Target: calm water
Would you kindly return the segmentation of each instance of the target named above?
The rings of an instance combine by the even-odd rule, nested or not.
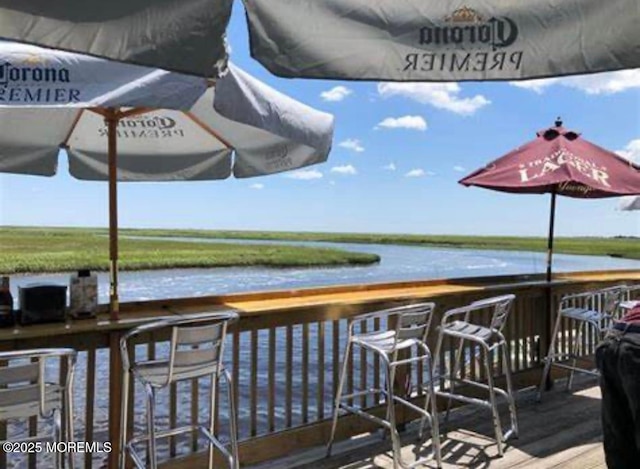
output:
[[[545,269],[545,253],[489,250],[453,249],[367,244],[304,242],[297,243],[285,242],[289,244],[335,248],[377,254],[382,258],[379,264],[357,267],[307,268],[288,268],[284,269],[256,267],[238,268],[182,269],[129,272],[121,272],[120,277],[120,301],[143,300],[191,296],[199,296],[240,292],[273,290],[346,284],[376,283],[380,282],[497,275],[543,273]],[[556,254],[554,258],[554,272],[618,269],[640,269],[640,261],[593,256],[581,256]],[[34,282],[51,282],[68,285],[69,273],[59,274],[12,276],[12,288],[15,298],[18,286]],[[108,274],[102,272],[99,276],[100,302],[108,302]],[[273,244],[278,242],[239,241],[251,244]]]
[[[144,300],[167,298],[335,285],[474,276],[543,273],[545,269],[545,255],[541,253],[430,248],[403,246],[305,242],[288,244],[341,248],[346,250],[379,254],[381,262],[372,266],[327,268],[296,268],[282,269],[253,267],[247,268],[184,269],[132,272],[120,273],[120,301]],[[640,269],[640,262],[602,257],[565,255],[555,255],[554,260],[554,272],[617,269]],[[248,336],[242,335],[241,340],[239,398],[238,415],[241,437],[248,436],[250,363]],[[98,386],[96,396],[95,441],[107,441],[106,422],[108,403],[107,389]],[[78,365],[75,392],[77,427],[83,428],[86,358],[82,353]],[[17,287],[34,282],[51,282],[68,285],[69,273],[59,274],[12,276],[12,291],[17,299]],[[267,376],[261,371],[267,369],[267,336],[259,340],[257,388],[267,388]],[[189,404],[189,392],[187,387],[179,394],[179,421],[187,424]],[[162,427],[168,424],[167,394],[159,394],[158,399],[158,420]],[[97,357],[97,377],[109,375],[107,350],[100,350]],[[325,371],[329,377],[332,371],[332,346],[330,334],[326,332],[325,355]],[[108,275],[102,272],[99,276],[100,302],[108,302]],[[277,375],[276,396],[284,395],[284,375],[279,368]],[[258,402],[259,427],[265,422],[267,413],[266,402]],[[301,393],[301,377],[294,371],[293,390],[294,398]],[[284,364],[282,337],[277,336],[277,361]],[[26,467],[25,458],[10,459],[9,467],[16,469]],[[326,382],[325,416],[330,414],[331,388]],[[316,410],[315,394],[311,393],[309,404],[309,418],[313,421]],[[312,390],[316,379],[315,364],[312,360],[308,377]],[[276,401],[276,426],[282,425],[284,420],[282,409]],[[26,426],[20,423],[10,429],[11,434],[25,434]],[[294,353],[294,370],[301,372],[301,353]],[[302,408],[294,405],[293,414],[294,424],[301,420]],[[137,412],[136,428],[143,432],[144,420],[142,412]],[[206,402],[208,391],[204,379],[200,390],[201,402]],[[136,408],[144,409],[143,397],[139,392],[136,396]],[[201,405],[200,421],[207,421],[206,406]],[[303,340],[297,328],[294,332],[294,343],[299,344]],[[311,357],[315,356],[316,339],[309,343]],[[270,244],[279,242],[239,241],[251,244]],[[169,448],[164,444],[159,446],[159,453],[166,454]],[[96,467],[100,464],[101,455],[93,455]],[[178,450],[187,450],[187,442],[181,442]],[[50,464],[49,459],[42,459],[38,464]],[[226,408],[226,399],[222,398],[221,409]],[[315,338],[316,330],[311,328],[311,335]]]

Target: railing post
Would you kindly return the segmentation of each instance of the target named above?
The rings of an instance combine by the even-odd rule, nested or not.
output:
[[[120,334],[114,331],[109,334],[109,422],[108,426],[109,434],[109,440],[112,446],[112,450],[109,455],[108,464],[108,469],[118,469],[119,456],[120,452],[120,434],[122,426],[120,409],[122,393],[122,362],[119,345]]]

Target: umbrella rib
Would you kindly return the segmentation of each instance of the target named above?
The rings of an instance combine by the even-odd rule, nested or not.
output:
[[[185,115],[200,127],[206,132],[222,143],[227,149],[233,149],[233,146],[226,140],[222,137],[215,131],[208,126],[207,124],[202,121],[191,112],[184,112]]]
[[[60,146],[63,148],[67,148],[69,140],[75,129],[84,111],[84,109],[80,109],[76,115],[67,134],[62,142]]]
[[[122,119],[139,115],[147,113],[156,111],[158,109],[147,107],[143,107],[139,108],[133,108],[126,111],[121,111],[118,115],[118,119]]]

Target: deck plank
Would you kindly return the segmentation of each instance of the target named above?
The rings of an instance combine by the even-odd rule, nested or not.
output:
[[[579,381],[574,392],[568,394],[561,386],[544,395],[542,404],[534,402],[535,391],[531,389],[520,392],[518,398],[518,413],[520,428],[520,438],[510,441],[503,458],[498,458],[489,413],[483,410],[467,406],[453,411],[450,420],[443,428],[449,431],[442,436],[443,469],[451,469],[463,467],[501,469],[542,469],[553,468],[598,469],[606,467],[601,442],[600,413],[600,392],[593,379],[586,378]],[[315,448],[277,460],[249,467],[253,469],[300,469],[310,467],[317,469],[389,469],[393,467],[389,438],[383,441],[379,432],[336,443],[333,457],[325,458],[325,448]],[[431,449],[429,442],[416,448],[417,433],[414,426],[402,434],[403,445],[402,456],[408,462],[428,456]],[[430,461],[422,467],[435,468],[435,463]],[[506,408],[500,412],[505,423],[507,415]]]

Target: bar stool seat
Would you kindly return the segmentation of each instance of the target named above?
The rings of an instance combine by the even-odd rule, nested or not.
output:
[[[612,316],[605,314],[592,310],[585,308],[579,308],[573,307],[571,308],[567,308],[562,311],[562,315],[567,318],[576,320],[581,321],[597,323],[607,320],[612,318]]]
[[[416,344],[415,340],[411,339],[396,342],[396,335],[395,331],[383,331],[379,332],[367,333],[356,335],[354,336],[352,342],[358,344],[367,349],[375,352],[382,351],[389,354],[395,350],[400,350],[408,348]]]
[[[498,344],[500,338],[496,331],[490,328],[468,323],[463,321],[455,321],[451,323],[443,326],[443,331],[448,335],[473,341],[485,343],[492,345]]]

